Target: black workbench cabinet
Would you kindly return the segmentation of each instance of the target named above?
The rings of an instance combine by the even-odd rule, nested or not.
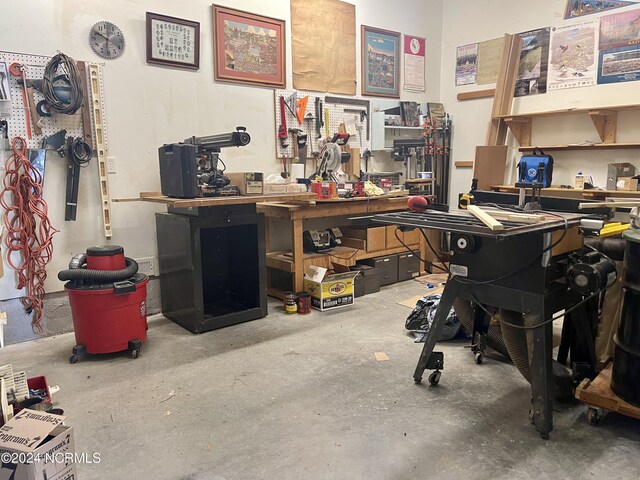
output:
[[[184,209],[169,208],[169,212],[156,214],[157,239],[161,290],[162,310],[164,315],[194,333],[200,333],[264,317],[267,313],[266,272],[266,255],[264,237],[264,216],[255,212],[255,204]]]

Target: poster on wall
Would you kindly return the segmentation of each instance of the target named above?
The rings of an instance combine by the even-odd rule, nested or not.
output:
[[[600,51],[598,75],[598,84],[616,83],[623,82],[636,81],[640,80],[640,46],[636,45],[607,50]]]
[[[426,45],[426,39],[409,35],[404,35],[404,89],[411,91],[425,91],[425,67]]]
[[[494,39],[478,43],[477,74],[477,84],[479,85],[496,83],[498,76],[504,48],[504,36]]]
[[[362,95],[369,95],[399,98],[399,87],[400,33],[362,25]]]
[[[550,28],[548,27],[520,33],[518,35],[522,40],[518,75],[516,81],[515,91],[514,95],[517,97],[546,93],[547,89],[547,79],[549,56]]]
[[[357,55],[356,36],[355,5],[337,0],[290,0],[291,22],[291,34],[293,85],[296,90],[307,90],[340,94],[355,95],[357,88],[356,59]]]
[[[637,4],[639,2],[629,1],[619,1],[597,0],[567,0],[564,18],[569,19],[592,14],[598,13],[609,10],[625,7],[631,5]]]
[[[476,83],[477,71],[478,47],[478,43],[457,47],[456,54],[456,60],[455,81],[456,86],[467,85]]]
[[[565,26],[551,28],[550,54],[547,91],[596,85],[597,68],[598,20],[593,20]]]
[[[599,50],[606,50],[635,45],[640,45],[640,9],[636,9],[630,11],[604,16],[600,20]]]

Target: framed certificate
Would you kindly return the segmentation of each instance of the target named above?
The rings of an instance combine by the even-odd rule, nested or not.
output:
[[[147,12],[146,17],[146,51],[147,63],[194,70],[199,69],[200,46],[200,26],[198,22]]]

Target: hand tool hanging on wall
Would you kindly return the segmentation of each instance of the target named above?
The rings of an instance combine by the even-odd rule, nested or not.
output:
[[[280,104],[280,110],[281,122],[279,126],[278,135],[280,142],[282,148],[285,149],[289,146],[287,141],[288,137],[286,121],[285,103],[284,96],[279,96]]]
[[[306,96],[301,99],[296,101],[296,107],[295,114],[299,124],[303,123],[308,101],[309,96]]]
[[[297,128],[289,128],[288,131],[292,136],[293,142],[293,162],[295,163],[299,160],[298,143],[298,137],[299,133],[303,133],[301,132],[303,131]]]
[[[354,99],[352,98],[336,97],[327,95],[325,98],[325,103],[329,103],[337,105],[349,105],[359,107],[363,107],[366,111],[367,124],[370,117],[370,102],[367,100]],[[369,140],[369,129],[367,125],[366,132],[366,139]]]
[[[32,128],[31,130],[32,115],[28,98],[27,84],[26,77],[26,70],[24,66],[17,62],[11,64],[9,68],[11,75],[22,78],[22,96],[23,104],[25,111],[25,122],[27,134],[28,139],[32,139]]]
[[[322,137],[321,130],[324,124],[323,119],[323,105],[321,99],[318,97],[316,97],[315,102],[315,114],[316,124],[315,122],[316,138],[318,139]]]
[[[292,94],[285,99],[285,104],[291,115],[295,117],[296,115],[297,94],[298,93],[294,91]]]
[[[79,137],[75,139],[69,137],[66,141],[66,154],[68,162],[65,207],[65,221],[76,221],[78,196],[80,173],[80,169],[88,164],[92,157],[93,153],[89,146]]]
[[[330,135],[329,116],[329,110],[330,109],[326,108],[324,110],[324,116],[325,130],[326,136],[328,139]]]
[[[289,173],[287,168],[287,164],[288,160],[286,156],[287,155],[282,155],[282,162],[283,170],[281,173],[281,177],[286,179],[287,178],[289,177]]]

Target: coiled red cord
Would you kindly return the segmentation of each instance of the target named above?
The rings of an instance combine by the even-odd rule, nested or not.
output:
[[[53,251],[52,236],[59,231],[52,227],[49,220],[47,203],[42,197],[42,177],[39,171],[32,165],[27,156],[28,151],[26,140],[16,136],[12,141],[12,154],[6,161],[3,181],[4,187],[0,196],[0,204],[5,209],[4,222],[8,230],[5,239],[8,250],[6,255],[8,264],[16,270],[18,279],[17,289],[25,289],[25,294],[20,300],[28,314],[33,312],[32,327],[37,334],[45,334],[41,324],[45,291],[46,265],[51,261]],[[13,252],[19,252],[20,262],[16,264],[14,259]]]

